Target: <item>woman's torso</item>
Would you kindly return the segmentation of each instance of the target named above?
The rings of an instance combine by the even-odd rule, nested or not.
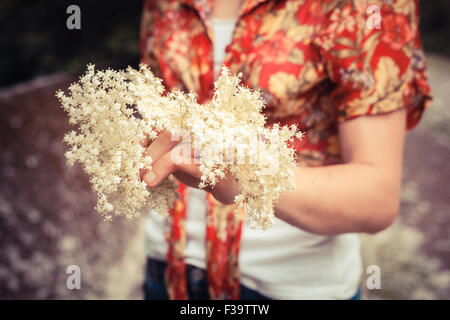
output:
[[[359,253],[359,241],[356,235],[348,235],[337,237],[325,237],[311,234],[289,225],[281,220],[277,219],[274,227],[265,233],[251,230],[244,224],[239,260],[241,276],[241,283],[252,289],[259,291],[263,295],[276,299],[339,298],[345,299],[353,296],[358,285],[361,273],[361,265]],[[205,230],[206,212],[205,191],[189,188],[186,228],[187,240],[184,252],[186,263],[205,269],[206,265]],[[216,77],[220,67],[225,58],[225,49],[232,39],[235,21],[227,20],[213,19],[211,27],[215,41],[213,50],[214,72]],[[156,259],[164,260],[167,253],[167,247],[163,234],[164,222],[161,218],[151,215],[147,223],[148,255]]]

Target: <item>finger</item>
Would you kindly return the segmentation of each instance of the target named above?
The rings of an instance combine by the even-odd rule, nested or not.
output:
[[[139,171],[139,177],[140,181],[142,181],[144,176],[147,172],[148,170],[144,168],[140,168]]]
[[[172,136],[169,131],[164,130],[159,133],[157,138],[151,143],[144,153],[144,156],[150,156],[152,160],[152,164],[157,162],[164,154],[168,153],[171,149],[177,145],[179,141],[172,141]]]
[[[152,187],[156,186],[168,176],[176,170],[175,164],[171,161],[170,152],[164,154],[160,159],[153,163],[151,171],[147,171],[143,176],[143,180],[147,183],[148,187]]]
[[[143,140],[140,141],[140,145],[145,148],[147,148],[150,144],[150,139],[148,134],[146,133],[144,133],[144,137],[145,136]]]
[[[148,148],[143,152],[143,157],[147,156],[152,156],[152,158],[152,162],[155,161],[155,156],[150,153],[154,151],[148,149],[151,144],[158,138],[158,136],[164,140],[169,133],[165,131],[157,134],[157,138],[151,139],[150,140],[150,136],[146,133],[144,133],[144,138],[140,143],[144,148]],[[144,176],[148,170],[146,168],[143,168],[139,169],[139,177],[140,181],[142,181]],[[157,150],[160,147],[156,146]],[[160,141],[156,144],[161,143]],[[163,149],[162,152],[164,151]]]
[[[170,132],[166,130],[161,130],[163,131],[158,132],[157,137],[152,140],[147,133],[145,138],[148,138],[148,144],[149,144],[148,148],[143,152],[143,157],[150,156],[152,161],[151,164],[152,164],[159,160],[161,156],[170,151],[178,142],[175,138],[175,136],[172,136]],[[143,168],[139,170],[140,181],[142,181],[144,176],[148,170],[147,168]]]
[[[153,163],[151,171],[146,172],[143,178],[149,187],[153,187],[157,185],[167,177],[171,174],[177,172],[175,171],[180,171],[186,174],[185,176],[178,172],[179,177],[183,176],[183,177],[186,182],[186,175],[192,176],[193,178],[192,182],[187,184],[192,185],[196,181],[193,179],[198,179],[201,175],[197,165],[190,161],[178,161],[180,157],[181,148],[178,147],[165,154],[157,161]]]
[[[143,138],[140,142],[140,145],[145,148],[146,148],[150,145],[151,141],[149,135],[146,133],[144,133],[144,140]],[[145,168],[141,168],[140,170],[139,168],[139,178],[141,182],[143,178],[144,173],[145,175],[146,170]],[[144,151],[143,156],[145,152],[146,151]]]

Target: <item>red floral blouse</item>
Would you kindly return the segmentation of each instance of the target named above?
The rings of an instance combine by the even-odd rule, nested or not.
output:
[[[266,103],[264,111],[268,118],[268,126],[278,121],[281,125],[296,123],[305,134],[303,139],[294,143],[300,161],[309,166],[331,165],[342,161],[338,136],[338,123],[360,116],[381,114],[404,108],[408,108],[407,129],[415,127],[431,98],[426,76],[426,66],[419,33],[419,0],[246,0],[241,8],[231,42],[226,48],[225,64],[233,73],[243,72],[242,84],[261,90]],[[200,103],[213,97],[213,34],[211,27],[213,0],[146,0],[143,9],[140,43],[142,62],[148,64],[156,75],[162,78],[167,90],[175,88],[197,92]],[[238,257],[243,213],[233,215],[234,206],[223,206],[208,193],[207,230],[206,234],[208,283],[211,298],[239,298],[239,280]],[[187,295],[183,251],[186,240],[185,223],[188,194],[184,185],[179,185],[180,196],[170,213],[170,221],[166,233],[169,249],[167,259],[166,284],[171,299],[187,299]]]

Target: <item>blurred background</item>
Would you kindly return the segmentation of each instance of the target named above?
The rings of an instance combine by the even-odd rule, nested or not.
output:
[[[0,254],[0,299],[141,299],[145,259],[143,223],[118,219],[107,224],[93,210],[96,201],[90,191],[88,179],[79,167],[70,168],[65,164],[63,139],[68,123],[54,96],[56,89],[64,89],[84,71],[86,63],[93,63],[102,68],[122,68],[128,65],[136,67],[139,62],[138,36],[142,1],[67,1],[63,0],[31,1],[0,0]],[[450,299],[450,193],[448,189],[450,174],[450,0],[422,0],[421,4],[422,22],[421,26],[434,100],[419,126],[408,134],[405,149],[404,172],[401,212],[393,226],[377,235],[362,235],[364,266],[377,265],[381,270],[381,290],[368,290],[365,285],[369,273],[363,275],[363,297],[367,299]],[[67,7],[73,3],[81,7],[81,30],[66,29]],[[78,265],[81,270],[81,290],[69,290],[66,285],[68,265]]]

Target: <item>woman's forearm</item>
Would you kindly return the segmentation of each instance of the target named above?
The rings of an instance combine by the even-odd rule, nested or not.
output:
[[[296,188],[294,192],[284,194],[275,205],[276,216],[293,225],[310,232],[328,235],[333,235],[350,232],[362,232],[375,233],[389,226],[395,218],[398,210],[401,186],[402,166],[406,116],[406,107],[393,112],[381,115],[359,118],[343,122],[339,126],[339,135],[343,164],[319,167],[299,167],[295,169],[295,180]]]
[[[294,192],[284,194],[275,205],[275,209],[277,217],[304,230],[318,234],[333,235],[349,232],[366,232],[373,233],[381,230],[390,225],[395,218],[399,204],[400,185],[389,177],[389,173],[369,164],[356,164],[350,163],[323,167],[298,167],[295,172],[295,180],[296,188]]]

